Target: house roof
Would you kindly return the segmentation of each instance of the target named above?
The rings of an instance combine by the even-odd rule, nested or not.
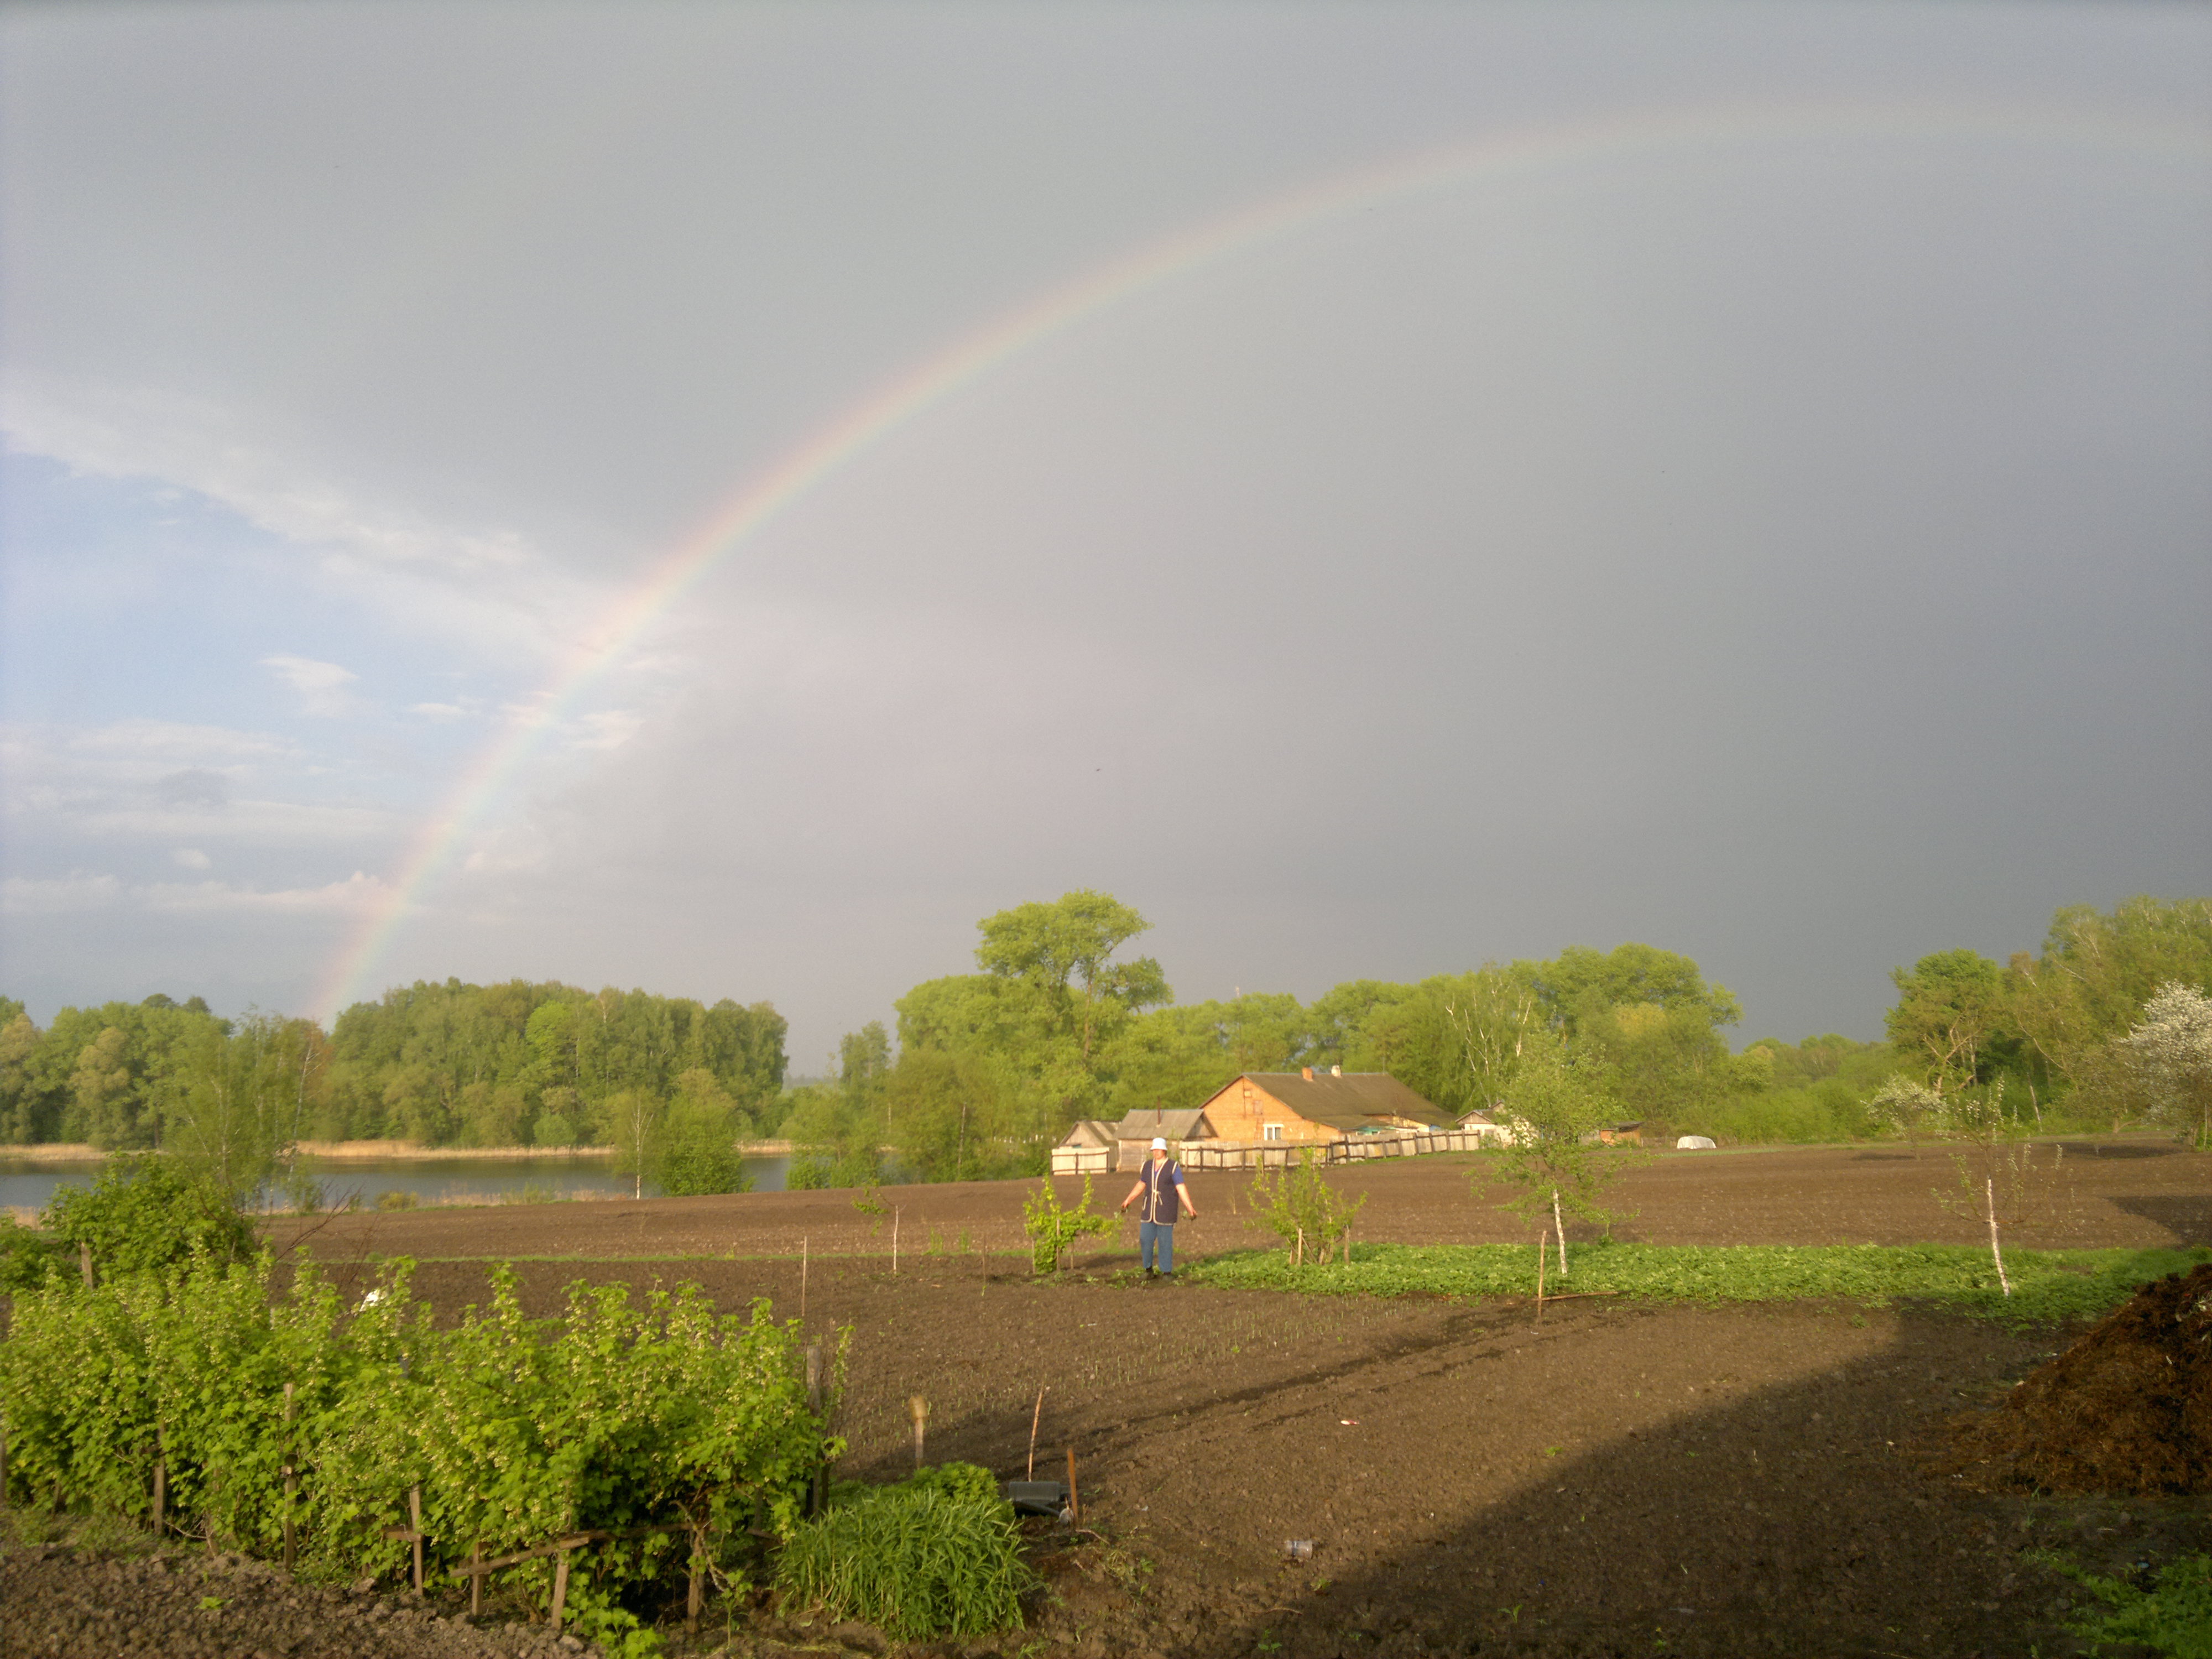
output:
[[[1212,1131],[1209,1124],[1201,1133],[1198,1128],[1205,1115],[1202,1108],[1174,1109],[1145,1109],[1131,1112],[1115,1124],[1108,1127],[1119,1140],[1146,1140],[1157,1137],[1176,1140],[1211,1137]]]
[[[1065,1146],[1082,1146],[1111,1147],[1116,1144],[1116,1137],[1112,1124],[1103,1121],[1087,1119],[1078,1121],[1070,1129],[1059,1145]]]
[[[1217,1098],[1246,1079],[1310,1121],[1349,1132],[1370,1127],[1376,1119],[1402,1118],[1426,1124],[1441,1124],[1445,1117],[1429,1102],[1388,1073],[1331,1074],[1317,1071],[1310,1079],[1302,1072],[1253,1073],[1226,1085]]]

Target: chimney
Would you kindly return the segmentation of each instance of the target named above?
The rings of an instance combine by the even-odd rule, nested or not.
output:
[[[1331,1077],[1341,1078],[1343,1074],[1341,1064],[1335,1064],[1331,1066],[1330,1071]]]
[[[1314,1079],[1314,1070],[1310,1065],[1302,1068],[1304,1080],[1310,1082]]]

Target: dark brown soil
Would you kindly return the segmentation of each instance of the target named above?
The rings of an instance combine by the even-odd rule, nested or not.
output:
[[[698,1279],[725,1308],[766,1294],[789,1316],[800,1308],[799,1236],[807,1238],[806,1325],[854,1333],[840,1419],[848,1474],[890,1477],[911,1465],[907,1396],[931,1400],[929,1454],[1022,1474],[1040,1387],[1039,1476],[1078,1456],[1083,1530],[1036,1522],[1036,1557],[1049,1586],[1024,1630],[975,1651],[1189,1656],[1794,1654],[2053,1655],[2080,1650],[2062,1626],[2071,1584],[2025,1553],[2050,1547],[2099,1571],[2212,1547],[2212,1521],[2201,1500],[2060,1499],[1975,1491],[1911,1454],[1965,1407],[1995,1402],[2058,1345],[1968,1321],[1814,1304],[1712,1310],[1576,1301],[1535,1316],[1525,1304],[1303,1297],[1135,1279],[1122,1243],[1109,1241],[1073,1282],[1036,1284],[1016,1248],[1018,1187],[902,1189],[900,1271],[845,1193],[346,1217],[309,1241],[348,1288],[362,1284],[368,1250],[422,1257],[414,1288],[447,1316],[486,1295],[489,1258],[567,1255],[520,1263],[526,1301],[550,1313],[568,1280]],[[1630,1175],[1640,1237],[1701,1243],[1974,1237],[1929,1196],[1950,1170],[1942,1158],[1844,1150],[1667,1159]],[[2135,1156],[2081,1157],[2069,1243],[2205,1243],[2212,1160],[2141,1142]],[[1449,1240],[1517,1236],[1467,1193],[1465,1170],[1431,1160],[1364,1170],[1364,1237]],[[711,1639],[756,1652],[862,1650],[870,1638],[743,1607]],[[43,1560],[33,1581],[11,1556],[0,1571],[0,1624],[58,1594],[69,1559]],[[1230,1207],[1231,1181],[1200,1177],[1201,1222],[1177,1242],[1225,1249],[1250,1240]],[[436,1647],[375,1649],[305,1620],[286,1630],[298,1652],[448,1651]],[[83,1604],[138,1606],[134,1587],[83,1591]],[[1291,1539],[1313,1540],[1309,1559],[1285,1557]]]
[[[2024,1378],[1996,1410],[1958,1425],[1958,1463],[1980,1483],[2060,1493],[2201,1493],[2212,1492],[2212,1265],[2150,1284],[2055,1359]]]
[[[1935,1194],[1959,1185],[1951,1157],[1940,1147],[1786,1148],[1717,1153],[1663,1153],[1626,1170],[1607,1200],[1626,1215],[1615,1235],[1650,1243],[1706,1244],[1985,1243],[1985,1224],[1943,1208]],[[312,1231],[318,1255],[798,1255],[804,1237],[814,1255],[890,1253],[893,1223],[855,1212],[849,1190],[357,1213],[305,1222],[280,1218],[268,1231],[280,1248]],[[2154,1137],[2127,1136],[2067,1143],[2061,1187],[2028,1225],[2007,1230],[2007,1242],[2027,1247],[2212,1244],[2212,1158]],[[1469,1191],[1474,1155],[1445,1155],[1355,1165],[1331,1177],[1345,1192],[1370,1195],[1358,1224],[1361,1239],[1413,1243],[1491,1243],[1534,1238],[1535,1231],[1496,1206],[1506,1190]],[[883,1189],[883,1201],[897,1206],[902,1254],[979,1248],[1002,1255],[1024,1251],[1020,1206],[1030,1182],[972,1182]],[[1229,1173],[1200,1173],[1190,1179],[1201,1219],[1177,1228],[1176,1249],[1198,1254],[1249,1247],[1255,1237],[1243,1224],[1245,1182]],[[1097,1179],[1097,1205],[1110,1210],[1128,1188],[1128,1176]],[[1074,1202],[1081,1182],[1064,1176],[1055,1182],[1063,1201]],[[1097,1252],[1133,1251],[1133,1228]]]
[[[12,1659],[92,1659],[92,1656],[152,1654],[198,1659],[235,1655],[345,1655],[349,1659],[482,1659],[530,1654],[568,1659],[575,1647],[562,1647],[545,1626],[475,1629],[410,1595],[349,1592],[297,1584],[276,1569],[239,1556],[128,1551],[119,1555],[39,1545],[11,1549],[0,1556],[0,1649]]]

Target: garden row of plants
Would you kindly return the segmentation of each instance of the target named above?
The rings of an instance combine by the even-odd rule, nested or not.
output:
[[[9,1499],[153,1522],[158,1484],[164,1528],[255,1554],[278,1554],[290,1528],[302,1572],[327,1581],[395,1576],[410,1566],[412,1493],[433,1571],[534,1549],[566,1535],[608,1534],[568,1600],[582,1607],[693,1564],[738,1580],[761,1558],[757,1534],[780,1538],[797,1527],[815,1472],[841,1449],[810,1405],[796,1331],[757,1303],[748,1316],[719,1315],[696,1286],[652,1292],[637,1306],[624,1286],[573,1286],[562,1316],[538,1321],[523,1314],[511,1270],[495,1272],[491,1302],[443,1331],[408,1291],[409,1262],[396,1262],[354,1310],[308,1262],[277,1292],[266,1256],[243,1265],[199,1258],[177,1268],[125,1275],[90,1288],[64,1281],[15,1296],[0,1363]],[[501,1575],[533,1592],[550,1589],[553,1561],[520,1561]]]
[[[843,1443],[828,1431],[842,1350],[810,1372],[802,1333],[759,1299],[744,1314],[720,1314],[696,1284],[632,1297],[628,1286],[574,1284],[557,1317],[527,1316],[511,1267],[494,1269],[489,1302],[441,1325],[410,1290],[411,1261],[386,1262],[366,1294],[344,1297],[310,1260],[281,1270],[235,1217],[156,1158],[120,1165],[48,1212],[46,1230],[5,1229],[0,1261],[12,1287],[0,1363],[0,1491],[8,1504],[120,1520],[218,1548],[293,1560],[302,1576],[325,1582],[403,1578],[422,1544],[426,1583],[453,1585],[460,1568],[522,1556],[486,1575],[485,1592],[548,1609],[559,1575],[566,1612],[611,1650],[652,1650],[640,1621],[699,1581],[737,1599],[759,1580],[908,1636],[969,1633],[1018,1622],[1026,1580],[1014,1517],[987,1470],[933,1471],[894,1488],[823,1484]],[[573,1577],[561,1573],[559,1540],[580,1539]]]
[[[1552,1246],[1542,1247],[1548,1269],[1544,1288],[1552,1296],[1584,1294],[1708,1303],[1834,1299],[1877,1306],[1911,1301],[2019,1326],[2100,1316],[2154,1279],[2212,1259],[2207,1249],[2008,1249],[2002,1258],[2011,1282],[2009,1294],[2001,1286],[1988,1249],[1974,1246],[1705,1246],[1645,1244],[1615,1241],[1576,1244],[1565,1274]],[[1387,1296],[1426,1294],[1469,1297],[1535,1296],[1539,1289],[1539,1246],[1505,1244],[1421,1246],[1364,1243],[1340,1249],[1334,1264],[1297,1266],[1278,1250],[1242,1252],[1199,1260],[1180,1275],[1197,1282],[1227,1287]]]

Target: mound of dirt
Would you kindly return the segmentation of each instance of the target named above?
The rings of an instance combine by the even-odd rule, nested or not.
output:
[[[1954,1425],[1952,1467],[1977,1485],[2027,1488],[2055,1493],[2145,1495],[2212,1492],[2212,1264],[2149,1284],[2061,1355],[2021,1380],[1996,1411]]]

